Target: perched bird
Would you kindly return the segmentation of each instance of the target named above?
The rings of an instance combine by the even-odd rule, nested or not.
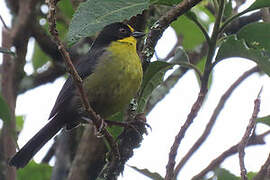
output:
[[[103,118],[107,118],[124,108],[136,94],[140,86],[142,79],[142,69],[141,62],[136,50],[136,38],[144,37],[144,33],[135,31],[131,26],[118,22],[104,27],[93,44],[90,50],[85,57],[81,59],[76,68],[80,76],[83,80],[83,86],[88,97],[91,107]],[[69,77],[63,86],[58,96],[54,106],[50,114],[48,123],[33,137],[13,156],[9,163],[9,165],[19,168],[23,168],[42,147],[59,131],[65,126],[68,130],[77,126],[83,118],[84,109],[83,109],[79,94],[71,77]]]

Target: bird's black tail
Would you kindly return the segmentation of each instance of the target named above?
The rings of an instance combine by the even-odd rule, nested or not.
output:
[[[59,115],[56,115],[53,119],[48,122],[41,130],[24,145],[12,158],[9,162],[9,166],[14,166],[18,168],[23,168],[42,147],[45,144],[62,128],[65,124],[62,117],[59,117]]]

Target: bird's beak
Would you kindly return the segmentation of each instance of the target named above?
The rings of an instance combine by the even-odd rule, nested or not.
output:
[[[145,36],[145,33],[136,31],[135,30],[132,34],[133,37],[138,38]]]

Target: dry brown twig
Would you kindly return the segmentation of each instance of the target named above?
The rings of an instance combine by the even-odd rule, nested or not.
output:
[[[9,29],[1,15],[0,14],[0,19],[5,29]]]
[[[254,102],[254,108],[251,119],[250,118],[249,123],[244,134],[244,135],[241,140],[238,147],[239,155],[239,161],[241,173],[241,179],[243,180],[247,180],[247,173],[244,162],[245,151],[244,151],[250,137],[253,130],[254,132],[255,128],[257,116],[259,112],[260,108],[260,104],[261,100],[260,99],[260,95],[262,91],[262,87],[259,92],[257,97]]]
[[[82,83],[82,80],[75,68],[70,58],[69,54],[65,48],[64,44],[63,44],[58,35],[58,32],[56,28],[56,5],[58,1],[59,0],[46,0],[46,4],[47,3],[49,7],[48,20],[49,27],[49,31],[52,35],[65,62],[68,69],[68,71],[73,79],[73,80],[78,91],[82,102],[82,104],[96,128],[97,129],[98,129],[100,133],[102,133],[110,145],[112,149],[113,155],[114,153],[114,158],[118,159],[119,158],[119,154],[118,150],[117,145],[114,141],[113,137],[111,135],[103,125],[103,120],[91,107],[88,101],[87,95],[84,91]]]

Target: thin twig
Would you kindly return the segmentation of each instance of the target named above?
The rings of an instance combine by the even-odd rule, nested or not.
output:
[[[2,17],[0,14],[0,19],[5,29],[9,29]]]
[[[85,109],[96,128],[99,129],[101,128],[100,132],[103,133],[106,139],[111,146],[112,148],[113,153],[117,158],[119,154],[118,151],[116,147],[117,146],[114,142],[114,139],[102,124],[102,120],[100,116],[92,109],[88,101],[87,95],[84,91],[82,84],[82,80],[75,68],[70,58],[69,54],[66,50],[63,44],[58,35],[58,32],[56,28],[56,17],[55,19],[56,11],[56,6],[57,0],[46,0],[46,4],[47,3],[49,7],[48,22],[49,26],[49,30],[53,37],[63,58],[64,59],[69,72],[74,81],[76,87],[79,92],[80,97],[82,101],[83,106]]]
[[[212,70],[212,63],[211,63],[215,53],[216,45],[219,35],[219,29],[223,14],[224,8],[224,0],[221,0],[218,15],[216,21],[214,25],[214,29],[210,40],[209,48],[206,62],[203,75],[201,79],[201,88],[198,97],[196,101],[193,105],[191,111],[188,116],[187,119],[177,135],[171,148],[169,155],[169,159],[166,167],[166,171],[165,180],[171,180],[174,176],[175,159],[177,154],[177,151],[184,136],[188,128],[189,128],[201,107],[204,100],[208,91],[208,82],[210,74]]]
[[[209,172],[213,170],[219,166],[222,162],[230,156],[237,153],[238,151],[238,149],[239,143],[231,147],[222,153],[216,158],[210,162],[208,166],[199,173],[192,178],[192,180],[199,180],[203,179],[204,176]],[[248,142],[247,146],[256,145],[261,145],[265,144],[264,137],[270,134],[270,130],[268,131],[266,131],[266,132],[259,135],[257,135],[251,136],[251,137],[248,141]]]
[[[251,133],[254,129],[256,124],[256,119],[260,109],[260,96],[262,89],[262,87],[255,101],[254,102],[254,108],[251,119],[250,120],[243,137],[239,144],[238,148],[239,154],[239,161],[241,173],[241,179],[243,180],[247,180],[247,174],[244,162],[245,151],[244,151],[250,137]]]
[[[168,163],[167,164],[166,169],[166,173],[165,180],[170,180],[173,178],[174,174],[175,159],[176,157],[178,148],[188,128],[192,123],[197,114],[201,107],[207,93],[207,89],[206,91],[200,91],[198,97],[196,101],[193,105],[191,111],[188,116],[187,119],[184,124],[181,128],[179,132],[175,138],[174,142],[170,150]]]
[[[198,151],[198,149],[206,139],[210,133],[215,123],[217,118],[224,106],[227,100],[235,89],[236,89],[236,87],[248,77],[252,74],[259,71],[259,70],[258,66],[256,66],[247,71],[240,76],[228,89],[222,96],[219,101],[219,102],[214,111],[203,133],[202,134],[190,149],[186,155],[184,156],[176,167],[174,173],[175,177],[177,176],[184,165],[190,158],[197,149]]]

